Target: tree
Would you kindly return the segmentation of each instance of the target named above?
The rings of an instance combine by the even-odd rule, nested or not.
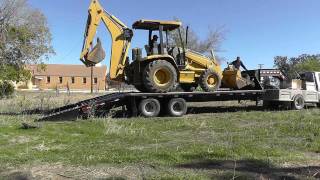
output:
[[[0,5],[0,70],[3,71],[0,78],[10,78],[8,80],[18,80],[26,77],[20,76],[26,74],[24,69],[26,64],[38,64],[49,58],[49,55],[54,53],[51,43],[51,34],[47,24],[46,17],[37,9],[32,8],[27,2],[26,0],[1,0]],[[21,74],[18,76],[10,76],[13,74]]]
[[[200,53],[206,54],[210,54],[211,49],[215,52],[217,52],[221,50],[221,45],[223,41],[225,38],[225,30],[223,27],[215,29],[216,30],[210,29],[209,28],[209,32],[206,37],[202,41],[195,32],[190,28],[188,30],[188,42],[186,45],[186,37],[187,27],[183,25],[180,29],[181,34],[183,42],[180,39],[179,30],[177,30],[170,34],[169,41],[172,43],[177,45],[181,47],[183,43],[187,49],[190,49]]]
[[[274,58],[274,66],[279,69],[283,71],[290,79],[296,78],[298,74],[299,73],[307,71],[320,71],[320,54],[314,55],[302,54],[301,56],[289,58],[285,56],[278,56]]]

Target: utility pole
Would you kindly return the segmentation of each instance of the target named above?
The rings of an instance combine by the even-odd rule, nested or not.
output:
[[[91,94],[93,94],[93,66],[91,66]]]
[[[259,68],[259,69],[263,69],[264,64],[258,64]]]

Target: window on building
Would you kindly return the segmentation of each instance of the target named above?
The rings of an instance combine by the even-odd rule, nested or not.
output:
[[[63,82],[63,77],[59,77],[59,83],[62,84]]]
[[[98,78],[94,78],[94,84],[97,84],[98,82]]]
[[[83,83],[86,84],[87,82],[87,78],[83,78]]]
[[[75,84],[75,77],[71,77],[71,83],[74,84]]]
[[[47,78],[47,83],[49,84],[51,81],[51,79],[49,75]]]

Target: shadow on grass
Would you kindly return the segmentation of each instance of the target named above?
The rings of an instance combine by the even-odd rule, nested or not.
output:
[[[201,160],[194,160],[193,162],[185,164],[180,164],[175,167],[178,168],[188,169],[215,170],[219,170],[228,172],[219,177],[213,175],[213,178],[226,179],[232,179],[234,175],[239,179],[284,179],[288,180],[292,179],[309,178],[313,178],[317,179],[320,178],[320,166],[293,167],[284,168],[276,167],[269,163],[264,161],[258,160],[251,160],[253,159],[235,161],[233,160],[212,160],[205,159]]]
[[[267,110],[262,107],[255,106],[239,107],[236,106],[228,107],[219,106],[215,107],[191,107],[193,106],[189,107],[188,114],[195,114],[212,113],[218,113],[235,112],[244,111],[248,112],[255,111],[264,111]]]

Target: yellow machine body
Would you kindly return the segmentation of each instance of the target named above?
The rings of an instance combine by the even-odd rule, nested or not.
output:
[[[199,53],[189,50],[187,50],[186,53],[186,66],[184,71],[181,72],[185,73],[188,72],[188,76],[183,75],[181,76],[180,77],[180,81],[181,83],[185,83],[196,82],[203,72],[208,69],[212,69],[215,72],[222,78],[222,72],[220,64],[219,64],[215,58],[215,57],[210,58]],[[193,74],[193,76],[192,76],[189,74]]]
[[[219,64],[214,57],[210,58],[202,54],[189,50],[183,49],[182,53],[184,58],[183,66],[176,64],[177,60],[171,55],[163,51],[164,46],[162,40],[161,53],[155,55],[149,54],[146,58],[139,57],[139,60],[135,60],[130,64],[129,62],[128,53],[133,35],[133,31],[129,28],[117,18],[104,10],[98,0],[92,0],[88,10],[89,14],[85,33],[85,37],[80,59],[86,66],[93,66],[101,62],[105,57],[105,53],[99,40],[97,40],[97,45],[93,48],[93,43],[98,27],[102,22],[110,33],[112,42],[110,64],[109,70],[110,80],[114,81],[125,82],[135,85],[137,88],[145,84],[142,79],[144,78],[143,72],[147,64],[157,61],[166,61],[172,64],[175,69],[177,76],[177,83],[197,85],[204,73],[208,72],[208,69],[212,73],[206,76],[207,80],[202,80],[202,82],[211,82],[212,84],[207,86],[213,86],[216,81],[219,86],[223,75]],[[140,20],[133,24],[133,29],[139,29],[153,31],[158,30],[161,26],[161,32],[167,32],[172,31],[182,26],[181,22],[177,21]],[[158,85],[159,89],[166,85],[165,81],[171,81],[169,70],[161,69],[154,73],[154,83]],[[168,90],[157,90],[153,92],[168,92]],[[143,53],[139,53],[140,57]],[[212,78],[213,75],[217,77]],[[138,88],[143,90],[145,88]]]

